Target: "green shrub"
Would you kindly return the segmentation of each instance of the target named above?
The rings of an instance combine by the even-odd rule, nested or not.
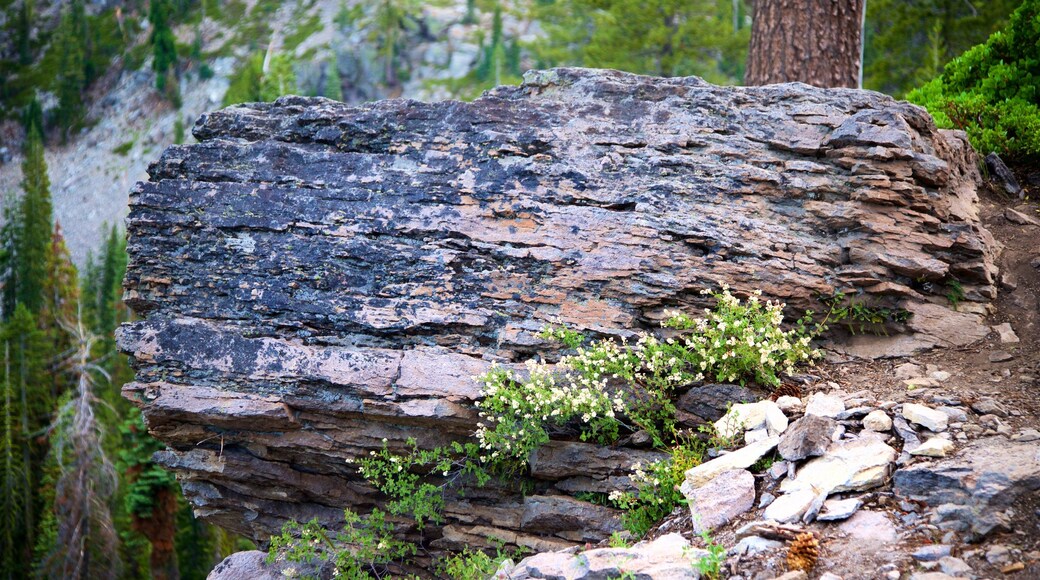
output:
[[[907,95],[907,99],[926,107],[932,114],[938,126],[965,130],[974,148],[981,154],[996,152],[1007,159],[1023,162],[1037,159],[1040,155],[1040,0],[1026,0],[1011,17],[1007,29],[993,34],[985,43],[974,47],[946,65],[942,75]]]

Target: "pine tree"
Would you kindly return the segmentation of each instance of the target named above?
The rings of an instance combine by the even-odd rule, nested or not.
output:
[[[151,0],[150,5],[149,19],[152,26],[152,31],[150,41],[153,48],[153,69],[156,74],[156,88],[162,92],[166,90],[168,73],[176,66],[177,58],[175,38],[170,27],[170,9],[166,0]]]
[[[8,319],[14,311],[17,300],[17,285],[16,274],[18,267],[18,231],[20,227],[19,210],[19,200],[15,194],[8,192],[3,198],[3,224],[0,228],[0,283],[0,322]]]
[[[554,2],[535,3],[535,16],[546,31],[546,40],[535,47],[537,59],[545,65],[558,66],[568,65],[608,68],[659,76],[681,76],[696,75],[717,83],[736,83],[743,77],[743,66],[750,37],[748,28],[733,29],[733,3],[716,0],[649,0],[645,2],[633,2],[629,0],[558,0]]]
[[[260,86],[260,96],[262,101],[271,102],[282,96],[293,93],[297,90],[296,77],[290,56],[284,53],[280,53],[271,57],[267,70],[263,75]]]
[[[29,551],[33,545],[36,517],[36,475],[41,459],[41,451],[34,445],[34,436],[45,428],[54,402],[49,387],[46,342],[44,335],[39,329],[35,318],[24,305],[19,304],[13,314],[0,330],[0,339],[5,357],[3,369],[4,374],[0,379],[10,390],[12,402],[8,408],[13,415],[17,411],[17,450],[19,466],[19,496],[16,500],[21,509],[19,520],[21,524],[16,537],[16,545],[19,551],[16,561],[25,563],[31,555]]]
[[[23,193],[14,229],[16,240],[16,256],[14,272],[15,301],[25,305],[31,313],[39,312],[44,305],[46,280],[52,241],[52,207],[49,189],[49,180],[40,130],[33,130],[29,134],[22,166],[23,178],[22,185]]]
[[[0,386],[2,390],[2,422],[0,436],[0,577],[7,579],[19,577],[21,570],[20,562],[22,554],[21,548],[24,544],[25,502],[30,495],[25,485],[29,479],[29,466],[25,463],[22,448],[24,444],[17,421],[17,399],[11,379],[9,345],[4,344],[4,372]]]
[[[57,90],[58,95],[57,120],[62,132],[63,143],[68,133],[80,123],[83,113],[82,93],[86,85],[84,70],[85,57],[83,48],[82,27],[77,24],[75,9],[64,10],[56,36],[56,42],[61,46]]]
[[[23,65],[28,65],[32,63],[33,56],[31,46],[31,38],[34,16],[34,4],[33,0],[23,0],[19,10],[16,24],[17,30],[17,44],[19,63]]]
[[[339,73],[337,60],[334,56],[331,61],[327,63],[327,73],[324,85],[323,96],[338,101],[343,101],[342,86],[342,81]]]
[[[38,99],[34,96],[23,112],[23,124],[25,135],[28,136],[34,129],[40,133],[41,141],[45,141],[43,114],[42,107]],[[29,144],[27,138],[24,145]]]

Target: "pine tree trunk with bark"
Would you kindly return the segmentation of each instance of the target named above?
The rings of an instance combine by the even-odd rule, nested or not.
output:
[[[745,79],[746,85],[761,85],[797,81],[820,87],[860,87],[862,20],[864,12],[864,0],[757,0],[754,5],[751,40]]]

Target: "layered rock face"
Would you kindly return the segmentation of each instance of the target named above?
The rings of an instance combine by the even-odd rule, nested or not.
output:
[[[741,293],[757,290],[788,303],[791,314],[821,307],[816,297],[842,290],[864,304],[906,310],[914,316],[891,332],[900,349],[972,341],[980,306],[994,295],[994,244],[976,217],[977,159],[961,134],[938,131],[922,109],[867,91],[818,89],[799,84],[723,89],[696,79],[657,79],[607,71],[558,69],[530,74],[520,87],[500,88],[471,103],[387,101],[354,107],[321,99],[286,97],[275,103],[232,107],[203,117],[193,130],[199,144],[170,147],[131,194],[126,302],[143,318],[120,329],[119,344],[132,358],[138,375],[123,393],[142,407],[152,433],[170,446],[158,460],[176,472],[198,515],[262,541],[288,519],[336,521],[345,506],[365,512],[383,501],[348,462],[384,445],[401,450],[409,437],[426,448],[468,438],[476,425],[477,374],[494,361],[514,364],[547,347],[535,335],[546,322],[558,319],[595,334],[618,335],[655,327],[668,309],[702,309],[712,302],[698,291],[725,282]],[[424,531],[426,542],[447,547],[480,542],[489,534],[539,551],[602,538],[620,527],[617,512],[574,497],[626,487],[630,465],[660,457],[649,451],[560,440],[534,454],[526,483],[500,482],[448,498],[446,527]],[[966,297],[958,313],[948,308],[945,295],[955,281]]]

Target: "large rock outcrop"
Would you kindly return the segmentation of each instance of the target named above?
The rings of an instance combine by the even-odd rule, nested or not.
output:
[[[915,314],[892,332],[901,349],[970,340],[979,317],[971,312],[994,295],[993,242],[976,217],[977,160],[961,134],[938,131],[923,109],[867,91],[818,89],[798,84],[750,88],[720,88],[696,79],[658,79],[606,71],[559,69],[529,74],[522,86],[498,89],[472,103],[389,101],[354,107],[321,99],[286,97],[272,104],[237,106],[203,117],[193,130],[199,144],[168,148],[131,195],[126,301],[143,319],[122,326],[119,340],[138,372],[123,393],[141,406],[152,432],[170,447],[158,460],[176,472],[198,515],[260,540],[290,519],[335,521],[347,505],[363,511],[383,501],[346,461],[413,436],[424,447],[467,438],[475,427],[476,376],[492,361],[517,362],[544,346],[534,334],[552,318],[605,335],[654,327],[667,309],[706,307],[700,290],[721,283],[787,301],[793,314],[821,307],[816,298],[842,289],[864,302]],[[626,485],[629,465],[657,457],[652,452],[558,440],[534,455],[525,492],[501,482],[448,500],[446,527],[424,533],[435,546],[470,544],[491,535],[543,551],[604,537],[619,526],[615,511],[575,499],[582,492],[606,492]],[[947,308],[945,295],[954,280],[965,290],[960,314]]]

